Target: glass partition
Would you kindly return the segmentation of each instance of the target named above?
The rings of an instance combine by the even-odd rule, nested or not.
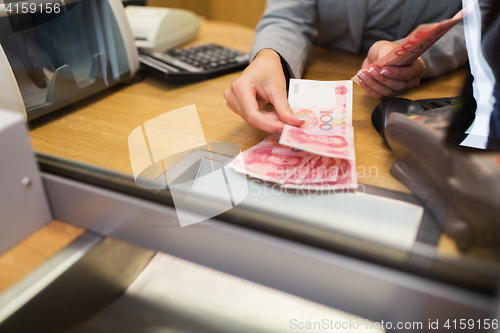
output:
[[[171,206],[177,205],[175,195],[180,195],[186,210],[198,215],[209,211],[211,216],[229,223],[267,233],[331,251],[494,295],[497,290],[500,258],[498,225],[489,222],[482,225],[498,208],[497,197],[470,197],[458,187],[446,188],[442,196],[437,192],[411,193],[387,172],[395,157],[381,142],[370,142],[364,139],[374,133],[368,116],[377,103],[357,91],[354,127],[357,136],[357,157],[386,173],[385,183],[375,179],[379,174],[362,178],[357,190],[336,192],[290,190],[228,171],[225,166],[235,155],[214,150],[213,142],[228,142],[244,150],[262,140],[267,134],[258,131],[245,124],[224,108],[222,94],[236,76],[228,76],[190,85],[175,85],[150,77],[136,85],[109,87],[126,76],[128,70],[122,35],[106,1],[82,0],[65,14],[44,24],[17,32],[4,33],[13,22],[7,17],[0,17],[1,44],[17,81],[28,115],[44,116],[29,122],[30,134],[42,171],[55,174]],[[152,141],[143,141],[145,164],[156,165],[145,181],[157,182],[150,188],[139,186],[134,173],[129,141],[132,132],[147,133],[147,121],[189,104],[196,104],[206,147],[198,144],[176,156],[175,160],[152,159]],[[453,168],[450,176],[475,180],[468,188],[482,189],[483,182],[498,185],[498,155],[485,162],[479,162],[466,152],[450,150],[449,165],[440,166]],[[498,45],[498,16],[484,35],[485,64],[491,65],[493,74],[498,73],[498,58],[489,45]],[[322,67],[331,64],[331,52],[316,49],[311,66],[317,69],[308,72],[308,79],[324,79],[328,73],[322,73]],[[496,135],[498,119],[498,100],[492,100],[490,92],[488,120],[488,138]],[[472,178],[466,174],[472,169],[458,170],[467,160],[471,166],[489,162],[492,167],[484,171],[484,177]],[[361,57],[335,53],[343,63],[340,67],[355,73]],[[238,43],[240,31],[226,31],[228,44]],[[190,134],[194,132],[192,124],[181,116],[178,125]],[[446,81],[437,81],[422,84],[421,99],[426,97],[426,90]],[[172,184],[165,180],[171,167],[179,171]],[[366,150],[358,151],[361,145],[377,146],[377,154]],[[73,79],[57,84],[58,72]],[[187,223],[183,228],[202,228],[204,221],[194,224]],[[236,190],[246,188],[244,197],[236,200]],[[490,186],[487,193],[498,193],[498,187]],[[221,38],[220,28],[210,31]],[[491,241],[478,241],[480,234]],[[498,83],[492,91],[498,96]],[[469,105],[464,94],[464,109]],[[174,140],[163,145],[178,145]],[[334,80],[341,79],[333,74],[329,78]],[[200,35],[200,42],[208,37]],[[248,38],[248,49],[252,41]]]

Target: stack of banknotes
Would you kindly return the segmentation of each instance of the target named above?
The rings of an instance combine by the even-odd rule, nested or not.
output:
[[[353,189],[357,187],[354,142],[354,134],[352,126],[352,81],[317,81],[292,79],[290,82],[289,103],[295,114],[306,122],[300,127],[285,125],[283,132],[272,134],[255,146],[245,151],[228,165],[234,170],[262,180],[280,184],[284,188],[312,190],[326,190]]]

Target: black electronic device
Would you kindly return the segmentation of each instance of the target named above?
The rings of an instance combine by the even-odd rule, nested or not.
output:
[[[459,248],[465,251],[473,247],[492,247],[500,251],[500,226],[498,217],[500,213],[500,106],[500,67],[498,46],[500,39],[500,1],[493,5],[491,15],[484,17],[481,38],[467,44],[470,66],[470,71],[459,99],[448,101],[444,105],[434,100],[413,101],[402,99],[388,99],[379,104],[372,115],[372,121],[398,159],[391,168],[391,174],[405,185],[424,203],[435,220],[450,238],[454,239]],[[477,26],[465,25],[465,36],[473,36],[478,34]],[[476,52],[482,53],[486,61],[479,61]],[[474,7],[475,15],[479,17],[479,7]]]
[[[249,58],[248,54],[216,44],[208,44],[181,49],[177,49],[164,53],[140,53],[139,59],[143,68],[173,83],[183,83],[204,80],[233,72],[245,68],[249,63]]]
[[[124,7],[131,6],[146,6],[147,4],[145,0],[122,0]]]
[[[375,128],[380,134],[387,144],[387,139],[385,133],[385,128],[390,115],[393,113],[411,114],[436,109],[455,104],[457,98],[449,98],[430,99],[416,100],[412,100],[404,98],[388,98],[383,101],[373,110],[371,118],[373,124]]]

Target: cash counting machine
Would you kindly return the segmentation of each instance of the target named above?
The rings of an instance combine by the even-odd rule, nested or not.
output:
[[[23,10],[8,2],[0,6],[0,90],[0,104],[5,109],[21,112],[28,121],[68,105],[105,89],[117,83],[129,80],[139,69],[138,57],[131,30],[126,18],[121,1],[115,0],[104,1],[92,0],[66,1],[66,6],[56,7],[58,13],[48,13],[47,7],[53,10],[52,6],[53,2],[41,1],[48,6],[36,6]]]

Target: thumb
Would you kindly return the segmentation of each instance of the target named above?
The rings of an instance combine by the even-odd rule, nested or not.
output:
[[[286,97],[286,90],[280,90],[280,94],[275,92],[272,97],[271,102],[280,118],[284,123],[295,126],[300,126],[305,122],[294,114],[290,106]]]

